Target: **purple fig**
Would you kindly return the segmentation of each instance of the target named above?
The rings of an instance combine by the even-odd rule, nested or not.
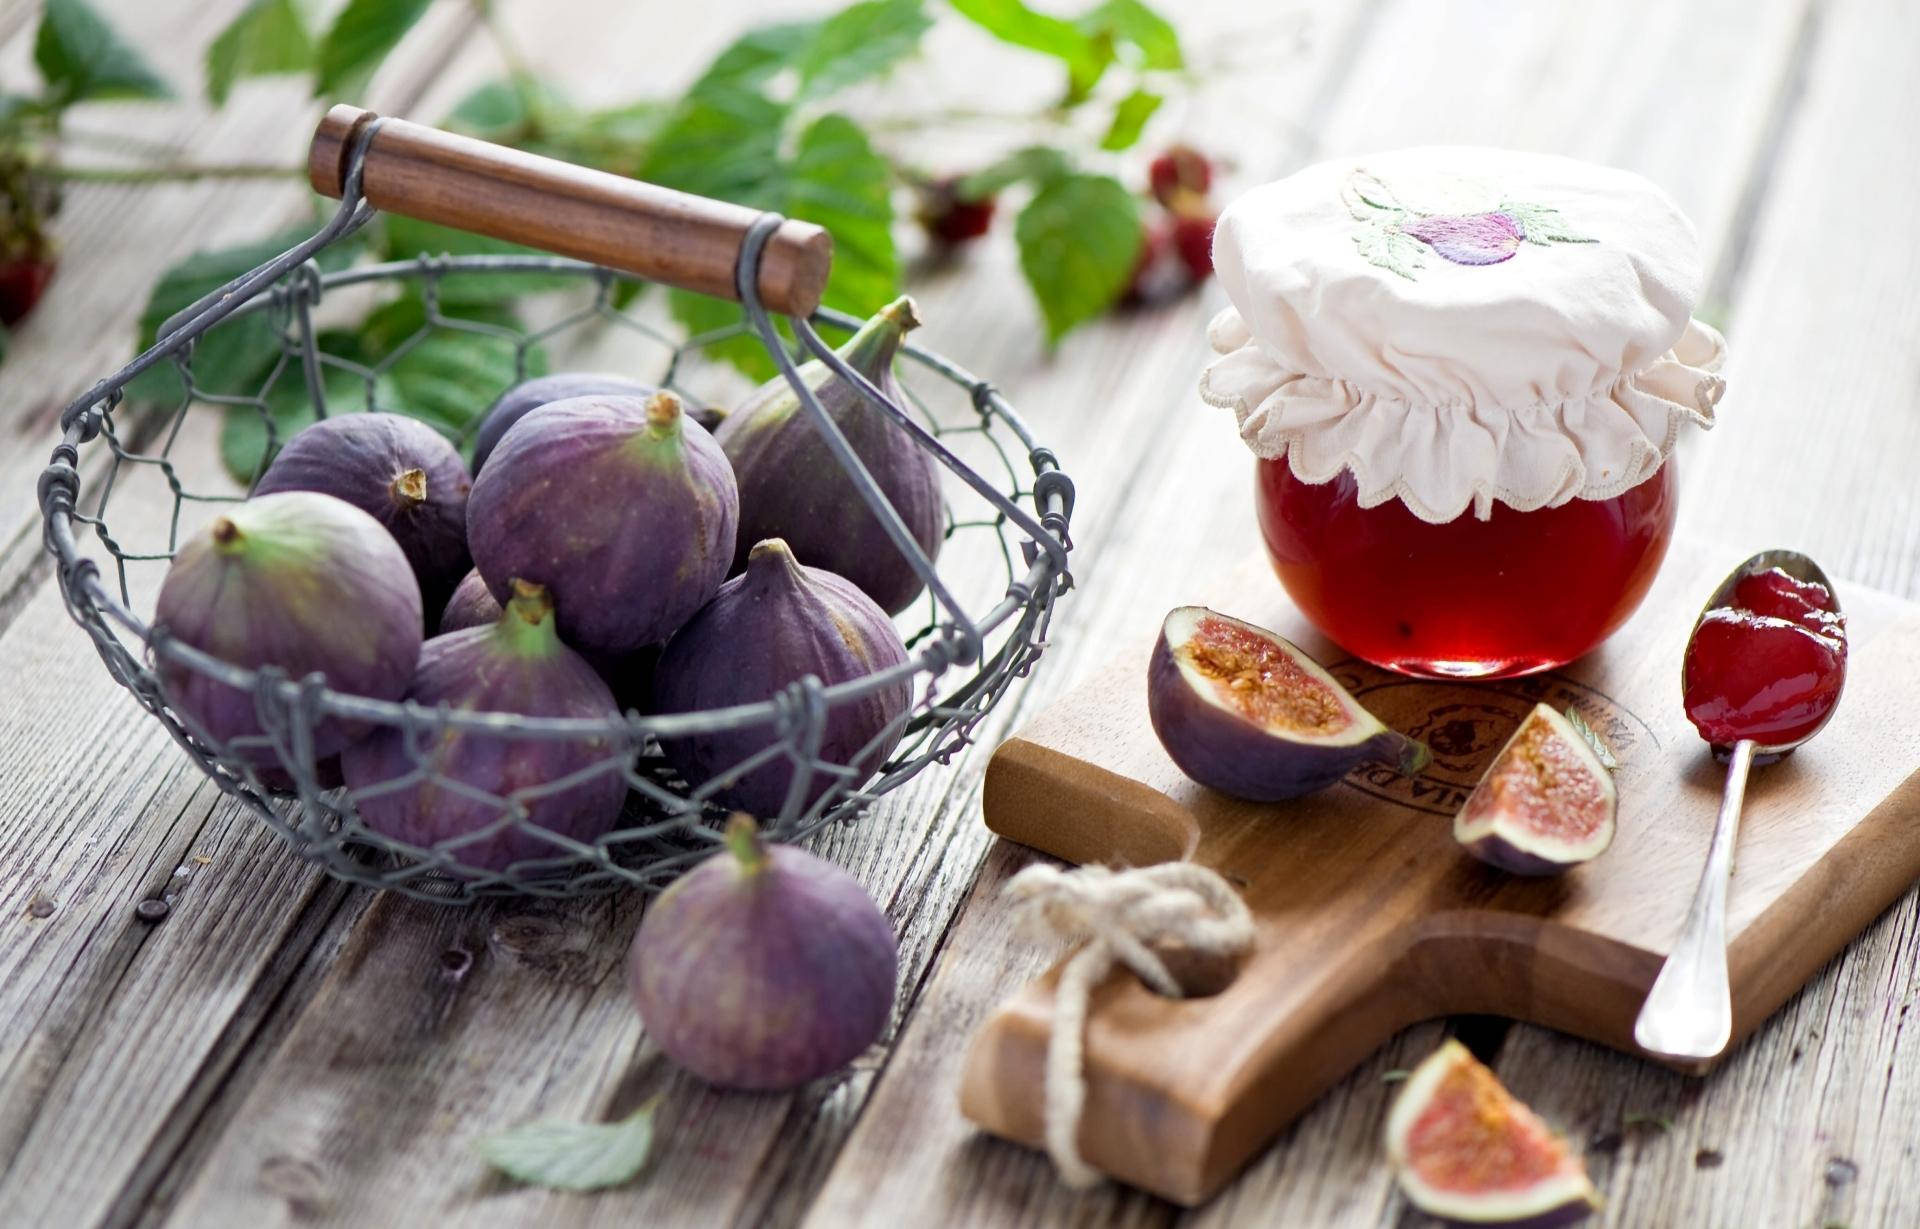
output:
[[[428,424],[401,415],[375,412],[342,415],[321,419],[300,431],[281,449],[255,488],[255,496],[295,490],[335,495],[374,517],[392,534],[406,556],[419,583],[426,612],[437,613],[470,564],[466,542],[466,504],[472,481],[455,447]]]
[[[704,428],[686,418],[680,399],[664,391],[648,398],[582,397],[551,403],[530,412],[507,432],[475,485],[469,504],[468,530],[474,561],[496,599],[504,600],[511,577],[538,583],[551,589],[563,638],[580,651],[619,656],[662,642],[711,598],[724,578],[733,553],[739,503],[733,474],[724,454]]]
[[[604,733],[567,738],[510,737],[450,727],[430,737],[418,737],[397,726],[384,726],[346,752],[341,763],[359,815],[367,827],[399,842],[443,850],[464,867],[497,871],[521,860],[561,858],[569,852],[543,831],[590,844],[617,824],[627,789],[621,747]],[[539,585],[518,581],[499,621],[427,640],[405,698],[428,708],[615,722],[621,716],[606,685],[583,659],[559,641],[549,593]],[[581,776],[560,790],[551,783]]]
[[[421,652],[422,611],[419,587],[397,542],[372,516],[334,496],[302,491],[259,496],[230,508],[180,547],[166,575],[156,603],[156,627],[181,642],[238,667],[278,667],[296,680],[319,672],[334,691],[383,700],[399,698]],[[263,733],[252,692],[232,688],[162,655],[156,665],[167,701],[215,741],[256,766],[278,766],[279,755],[263,741],[232,748],[233,739],[260,739]],[[336,754],[364,732],[365,726],[328,716],[314,725],[312,754],[316,761]]]
[[[1408,776],[1417,775],[1431,759],[1427,747],[1386,727],[1357,703],[1318,663],[1277,634],[1201,607],[1187,606],[1169,612],[1150,660],[1148,692],[1149,715],[1157,737],[1180,770],[1202,785],[1251,801],[1277,801],[1305,795],[1333,784],[1362,762],[1383,763]]]
[[[316,788],[321,791],[336,789],[345,784],[340,755],[337,754],[320,760],[314,765],[313,778]],[[298,786],[293,775],[282,764],[257,766],[256,773],[262,785],[269,790],[284,793],[296,793]]]
[[[891,926],[855,878],[829,862],[790,846],[764,846],[750,817],[735,814],[726,831],[727,852],[710,858],[677,880],[646,911],[628,956],[629,989],[649,1034],[667,1056],[710,1084],[748,1090],[787,1090],[844,1067],[880,1037],[891,1011],[897,978],[897,949]]]
[[[1512,1229],[1556,1229],[1583,1219],[1602,1204],[1580,1161],[1533,1111],[1513,1097],[1461,1042],[1449,1039],[1408,1076],[1389,1114],[1384,1142],[1402,1192],[1418,1209],[1455,1225],[1504,1225]]]
[[[583,654],[610,689],[618,706],[623,712],[633,710],[644,713],[651,712],[654,676],[661,653],[661,646],[649,646],[627,654],[610,656],[590,653]]]
[[[1610,770],[1594,743],[1564,716],[1545,704],[1537,704],[1490,764],[1454,820],[1454,838],[1470,853],[1489,864],[1522,875],[1555,874],[1599,856],[1614,838],[1617,794]]]
[[[630,654],[609,656],[587,652],[581,654],[608,685],[621,711],[635,709],[645,712],[650,703],[653,671],[659,655],[658,646],[649,646]],[[470,571],[456,588],[443,613],[439,629],[441,635],[499,621],[502,609],[476,570]]]
[[[552,402],[585,396],[610,396],[646,398],[656,391],[654,387],[621,375],[606,373],[567,372],[548,375],[524,381],[503,392],[482,418],[474,437],[472,471],[476,477],[507,430],[533,409]],[[717,408],[702,407],[688,409],[689,416],[710,432],[716,428],[724,415]]]
[[[922,579],[891,541],[784,377],[775,377],[723,420],[715,435],[733,465],[740,488],[740,530],[733,571],[739,573],[754,542],[783,538],[803,564],[846,577],[891,615],[905,609],[924,588]],[[938,464],[905,430],[817,359],[798,369],[930,561],[936,557],[945,533]],[[898,404],[906,404],[891,367],[905,333],[917,326],[912,299],[902,297],[878,313],[835,353]]]
[[[496,600],[476,568],[469,571],[454,589],[441,614],[438,629],[442,635],[475,627],[491,625],[499,620],[503,612],[501,604]]]
[[[744,573],[723,585],[712,601],[669,641],[654,672],[654,710],[660,713],[681,713],[770,700],[789,685],[811,675],[830,686],[901,666],[908,660],[905,645],[883,610],[847,580],[824,570],[800,565],[784,542],[774,538],[753,547]],[[738,730],[661,740],[667,759],[694,787],[719,778],[726,782],[713,796],[723,805],[764,817],[782,814],[794,771],[792,759],[782,755],[728,780],[736,766],[778,740],[771,722]],[[897,745],[912,698],[911,679],[903,677],[876,691],[831,705],[818,758],[855,769],[851,787],[863,783]],[[837,783],[834,775],[815,772],[801,802],[809,807]]]
[[[1401,224],[1400,229],[1430,245],[1444,259],[1457,264],[1476,266],[1499,263],[1511,258],[1526,236],[1518,220],[1504,212],[1486,212],[1472,215],[1435,215],[1419,217]]]

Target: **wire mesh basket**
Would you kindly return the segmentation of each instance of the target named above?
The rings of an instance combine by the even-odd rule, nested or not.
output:
[[[908,344],[899,365],[901,405],[846,367],[816,329],[849,332],[859,321],[818,306],[831,248],[819,229],[338,106],[319,126],[310,159],[314,185],[341,205],[312,237],[204,297],[162,325],[154,346],[74,400],[61,417],[62,438],[38,484],[46,539],[67,605],[114,675],[214,780],[304,857],[346,880],[448,903],[501,894],[578,895],[633,886],[654,890],[720,846],[718,793],[745,774],[775,764],[791,775],[780,812],[757,817],[769,839],[792,841],[846,818],[967,745],[986,714],[1041,655],[1054,602],[1067,589],[1072,483],[995,389],[936,354]],[[548,348],[609,335],[650,356],[650,369],[632,371],[700,406],[695,377],[719,371],[707,352],[744,334],[759,339],[890,538],[926,584],[926,595],[895,621],[910,652],[904,665],[831,685],[807,675],[759,702],[700,712],[652,714],[634,706],[621,719],[539,718],[351,696],[269,666],[251,670],[192,648],[144,615],[173,554],[200,521],[250,489],[212,477],[195,416],[239,417],[271,457],[289,405],[319,418],[342,409],[388,410],[387,381],[398,361],[450,332],[481,333],[501,347],[503,387],[528,377]],[[940,463],[947,513],[940,569],[922,550],[797,371],[807,356],[828,364]],[[324,270],[316,257],[385,211],[532,245],[560,255],[441,256]],[[446,776],[434,749],[454,738],[592,747],[566,775],[497,792]],[[318,320],[335,297],[408,287],[422,305],[416,328],[375,361],[332,352]],[[488,812],[486,820],[428,845],[409,844],[368,826],[355,797],[428,783]],[[415,752],[409,777],[355,793],[315,751],[315,725],[328,719],[399,732]],[[218,741],[168,700],[161,664],[250,694],[260,733]],[[738,300],[739,325],[681,338],[624,304],[647,281]],[[236,329],[270,329],[277,355],[261,387],[231,394],[196,384],[196,362]],[[910,708],[845,763],[822,757],[822,737],[833,712],[904,680],[913,689]],[[553,309],[539,327],[508,328],[446,309],[465,278],[525,279]],[[541,826],[542,800],[615,780],[626,795],[615,827],[584,839]],[[661,753],[661,740],[754,731],[760,748],[706,781],[681,780]],[[164,485],[168,513],[113,516],[116,499],[139,479]],[[127,386],[153,368],[178,373],[179,396],[138,411]],[[774,324],[782,314],[796,342],[791,352]]]

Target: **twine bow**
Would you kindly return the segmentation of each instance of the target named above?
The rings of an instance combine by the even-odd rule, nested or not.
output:
[[[1003,893],[1019,913],[1022,926],[1035,936],[1086,944],[1066,963],[1057,985],[1045,1076],[1045,1143],[1064,1182],[1081,1189],[1099,1182],[1102,1175],[1080,1156],[1076,1136],[1086,1093],[1083,1065],[1085,1025],[1091,991],[1121,962],[1161,995],[1180,999],[1184,991],[1152,947],[1178,945],[1200,954],[1234,956],[1250,947],[1254,934],[1252,918],[1242,899],[1219,874],[1193,862],[1179,862],[1119,870],[1093,865],[1067,870],[1044,864],[1027,867],[1006,884]]]

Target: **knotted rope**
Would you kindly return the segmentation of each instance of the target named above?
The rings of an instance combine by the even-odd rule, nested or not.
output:
[[[1002,890],[1021,916],[1023,928],[1038,937],[1086,944],[1064,966],[1057,987],[1047,1054],[1044,1119],[1046,1148],[1065,1182],[1078,1189],[1094,1185],[1102,1176],[1079,1155],[1077,1132],[1086,1092],[1083,1068],[1084,1033],[1091,991],[1121,962],[1159,994],[1184,998],[1183,990],[1152,946],[1181,946],[1203,955],[1235,956],[1250,946],[1255,934],[1251,914],[1236,891],[1218,873],[1190,861],[1119,870],[1093,865],[1065,871],[1050,865],[1033,865],[1018,873]]]

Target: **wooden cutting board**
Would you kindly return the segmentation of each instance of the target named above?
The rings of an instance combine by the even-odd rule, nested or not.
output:
[[[1088,1096],[1078,1138],[1085,1157],[1108,1174],[1186,1205],[1206,1200],[1306,1106],[1401,1028],[1455,1012],[1497,1014],[1561,1029],[1630,1052],[1636,1012],[1683,920],[1707,847],[1724,777],[1679,708],[1680,655],[1700,604],[1750,549],[1677,543],[1642,610],[1599,652],[1563,671],[1510,682],[1463,684],[1408,681],[1351,659],[1307,628],[1263,563],[1246,567],[1191,599],[1282,632],[1316,656],[1379,717],[1432,746],[1433,766],[1415,781],[1364,768],[1323,794],[1276,805],[1239,802],[1187,781],[1166,756],[1147,723],[1145,665],[1164,610],[1137,610],[1139,645],[1060,701],[997,750],[985,778],[985,818],[993,832],[1070,861],[1134,866],[1188,857],[1218,870],[1243,890],[1257,920],[1258,941],[1231,986],[1211,998],[1162,999],[1122,971],[1095,992],[1086,1039]],[[1850,631],[1850,680],[1828,729],[1783,763],[1756,769],[1749,787],[1728,911],[1735,1040],[1747,1035],[1920,876],[1920,605],[1841,585]],[[1606,855],[1559,878],[1513,878],[1470,859],[1451,840],[1450,819],[1517,723],[1536,701],[1578,708],[1617,750],[1619,835]],[[1042,1134],[1042,1076],[1056,969],[1000,1009],[974,1040],[962,1085],[962,1111],[988,1131],[1038,1147]]]

